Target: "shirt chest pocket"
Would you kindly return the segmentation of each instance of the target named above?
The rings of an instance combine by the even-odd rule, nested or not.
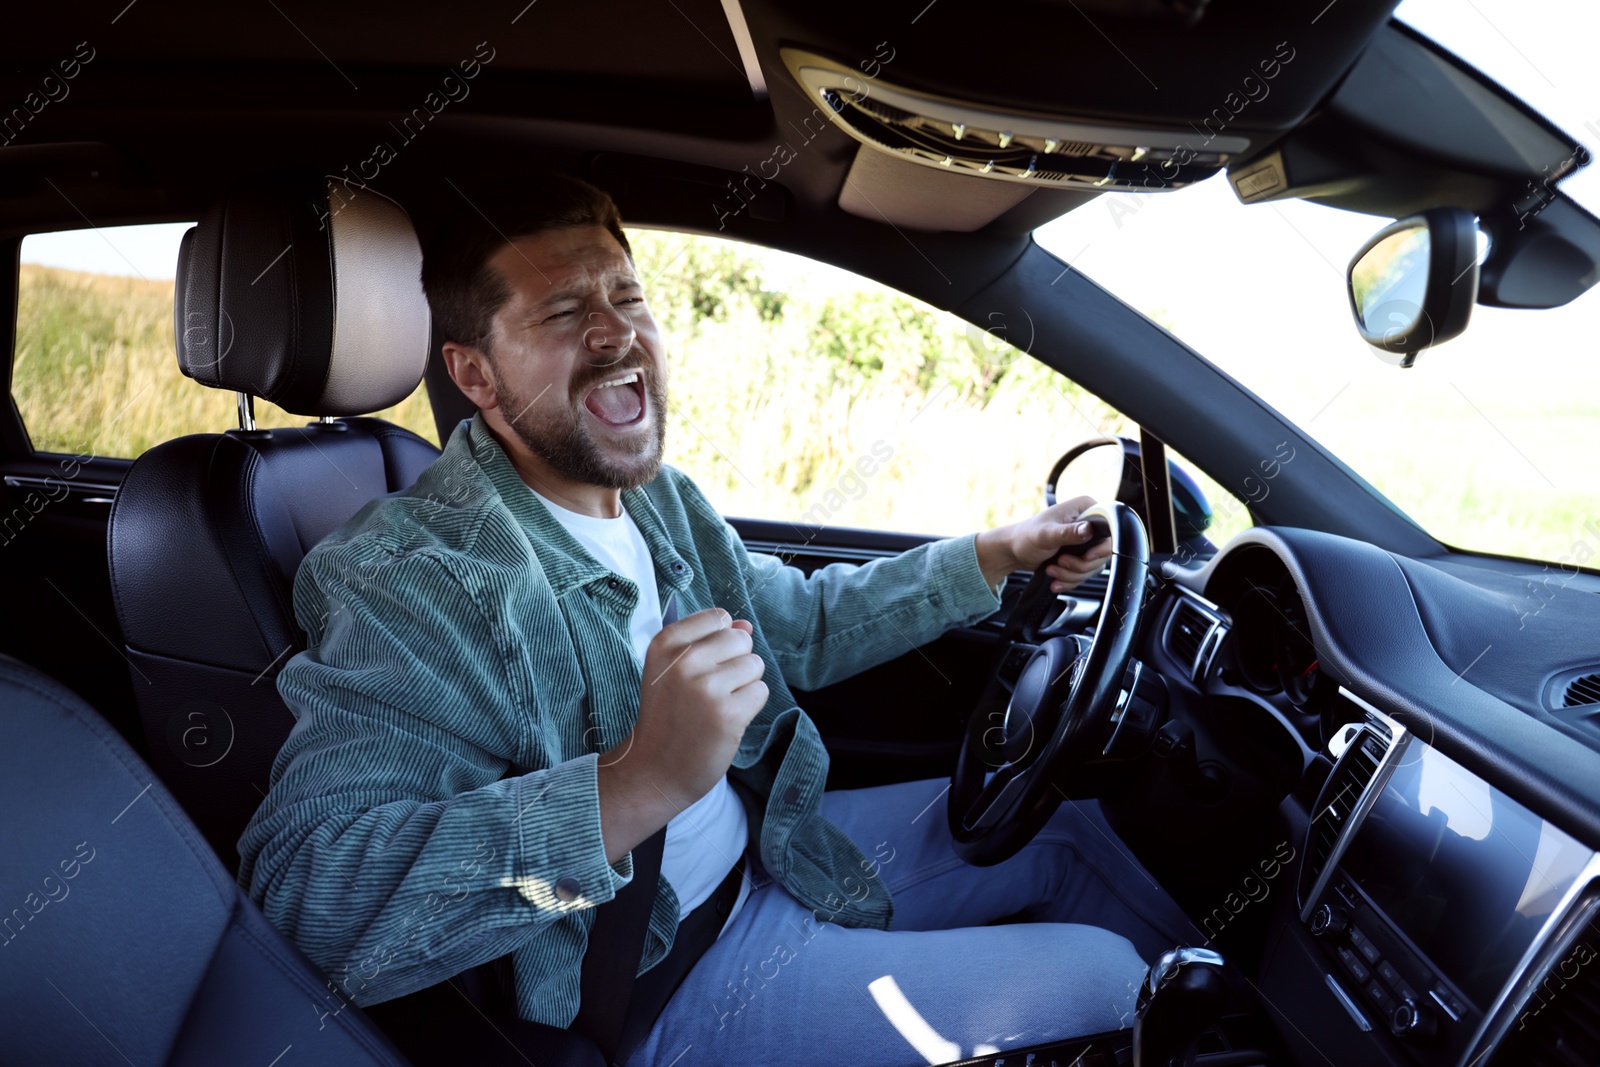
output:
[[[637,719],[642,677],[623,621],[612,618],[609,606],[591,599],[580,589],[562,600],[564,632],[546,637],[542,647],[530,646],[527,651],[537,697],[533,711],[537,742],[554,763],[592,752],[604,752],[618,745],[631,731]]]

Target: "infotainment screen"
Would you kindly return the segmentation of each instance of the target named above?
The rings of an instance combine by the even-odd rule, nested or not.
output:
[[[1340,866],[1409,939],[1481,1009],[1487,1009],[1538,932],[1591,857],[1592,851],[1431,747],[1411,738],[1386,786],[1354,836]]]

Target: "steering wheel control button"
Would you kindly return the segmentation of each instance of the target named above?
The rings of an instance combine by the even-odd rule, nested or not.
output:
[[[1028,663],[1032,650],[1023,646],[1014,645],[1007,650],[1000,668],[1000,675],[1002,682],[1008,686],[1014,687],[1023,670]]]
[[[1348,914],[1343,908],[1328,904],[1323,904],[1314,912],[1310,921],[1310,930],[1314,937],[1332,940],[1337,940],[1344,935],[1349,925]]]
[[[554,884],[554,891],[556,898],[564,903],[570,903],[581,897],[581,884],[578,879],[572,876],[561,876]]]

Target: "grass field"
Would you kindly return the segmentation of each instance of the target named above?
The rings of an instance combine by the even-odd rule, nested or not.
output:
[[[129,458],[160,442],[187,433],[220,431],[237,425],[235,395],[201,386],[183,376],[177,365],[173,329],[173,282],[84,273],[23,263],[19,286],[19,314],[12,390],[35,450]],[[410,399],[380,414],[433,440],[436,436],[424,391],[420,388]],[[255,415],[262,426],[302,425],[308,420],[258,400]]]

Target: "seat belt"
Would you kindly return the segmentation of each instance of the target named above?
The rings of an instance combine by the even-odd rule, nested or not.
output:
[[[629,1009],[660,876],[666,832],[665,826],[632,850],[634,876],[610,901],[597,907],[580,971],[580,1007],[570,1029],[590,1038],[598,1045],[608,1064],[615,1064],[631,1054],[638,1038],[637,1011],[631,1028]],[[680,615],[674,591],[669,591],[662,606],[663,628],[677,621]],[[621,1047],[625,1030],[629,1030],[629,1047]]]
[[[615,1062],[643,952],[645,936],[657,891],[666,833],[665,826],[632,850],[633,874],[631,881],[616,893],[612,900],[597,906],[580,972],[580,1008],[570,1028],[598,1044],[608,1064]]]

